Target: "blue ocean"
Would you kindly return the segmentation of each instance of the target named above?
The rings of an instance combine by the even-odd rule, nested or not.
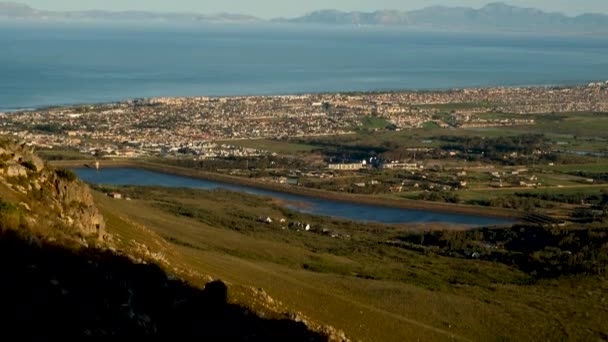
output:
[[[385,90],[434,89],[488,86],[551,85],[568,85],[608,79],[608,37],[548,36],[513,34],[487,34],[420,32],[370,27],[330,27],[269,24],[257,25],[179,25],[166,23],[129,25],[125,24],[0,22],[0,111],[66,104],[95,103],[143,97],[166,96],[201,96],[254,95]]]

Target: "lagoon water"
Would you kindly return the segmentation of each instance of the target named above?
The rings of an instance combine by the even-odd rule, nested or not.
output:
[[[290,202],[297,202],[298,206],[290,206],[292,209],[312,214],[341,218],[357,221],[376,222],[395,224],[400,223],[446,223],[456,225],[467,225],[471,226],[494,225],[512,223],[512,221],[505,219],[468,215],[444,213],[432,211],[392,208],[363,204],[358,204],[328,200],[259,189],[248,187],[173,175],[133,168],[111,168],[98,170],[87,168],[78,168],[73,170],[85,181],[94,184],[156,186],[180,188],[191,188],[209,190],[221,188],[232,191],[277,198]]]
[[[105,102],[139,97],[172,96],[275,94],[411,89],[441,89],[459,87],[564,84],[575,84],[608,78],[608,37],[538,36],[506,34],[430,33],[371,27],[330,27],[269,24],[255,25],[180,25],[164,23],[131,25],[115,23],[59,23],[5,22],[0,21],[0,112],[51,105]]]

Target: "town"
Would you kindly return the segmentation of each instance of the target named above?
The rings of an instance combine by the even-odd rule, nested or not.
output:
[[[537,113],[608,112],[608,83],[598,82],[587,86],[546,88],[488,88],[441,91],[299,95],[287,96],[208,98],[210,97],[140,99],[117,103],[53,108],[13,113],[0,116],[0,133],[14,135],[41,148],[71,147],[82,152],[98,156],[125,157],[160,156],[176,154],[188,154],[203,159],[239,156],[251,157],[266,153],[258,149],[238,148],[232,141],[256,139],[292,139],[298,137],[331,136],[351,134],[368,124],[377,129],[399,130],[434,125],[444,128],[473,128],[533,125]],[[513,117],[488,116],[487,113],[511,113]]]

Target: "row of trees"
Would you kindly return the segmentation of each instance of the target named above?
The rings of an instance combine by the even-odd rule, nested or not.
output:
[[[530,274],[540,277],[557,277],[570,274],[588,274],[608,276],[608,227],[596,228],[590,227],[570,229],[566,228],[544,227],[528,225],[516,225],[509,228],[488,228],[466,231],[435,231],[415,233],[399,236],[397,239],[413,246],[432,247],[440,254],[452,256],[470,257],[474,256],[485,260],[503,263],[520,269]]]

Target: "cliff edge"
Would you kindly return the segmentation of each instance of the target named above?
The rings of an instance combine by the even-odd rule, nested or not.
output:
[[[105,223],[104,219],[97,209],[90,191],[87,185],[76,177],[71,171],[64,169],[54,169],[46,166],[42,160],[34,154],[32,149],[25,144],[9,140],[0,140],[0,194],[2,202],[6,206],[16,205],[10,224],[28,228],[49,239],[56,239],[61,237],[87,244],[87,240],[102,240],[105,233]]]

